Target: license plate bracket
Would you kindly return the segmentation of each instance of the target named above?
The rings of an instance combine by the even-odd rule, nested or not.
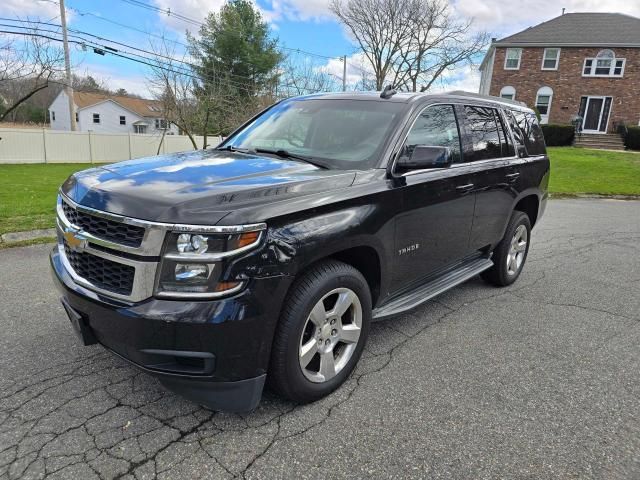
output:
[[[97,341],[94,335],[82,314],[81,314],[70,306],[67,301],[63,298],[61,302],[66,312],[74,331],[84,346],[96,344]]]

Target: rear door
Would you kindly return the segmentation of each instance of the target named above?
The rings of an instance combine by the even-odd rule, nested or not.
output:
[[[451,149],[455,163],[449,167],[406,172],[399,180],[398,185],[403,203],[402,212],[396,219],[393,286],[397,290],[465,256],[468,251],[468,241],[473,217],[474,197],[467,172],[464,166],[461,148],[461,135],[454,106],[449,104],[439,104],[426,107],[420,112],[412,126],[400,154],[408,156],[416,145],[445,146]]]
[[[500,240],[517,196],[520,175],[518,165],[527,160],[518,158],[510,131],[500,110],[494,106],[476,105],[464,105],[462,109],[464,113],[464,123],[466,131],[465,157],[470,173],[470,181],[474,186],[476,197],[475,209],[469,244],[473,251],[493,245]]]

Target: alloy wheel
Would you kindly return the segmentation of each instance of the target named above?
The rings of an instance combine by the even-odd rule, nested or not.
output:
[[[347,288],[337,288],[324,295],[315,305],[311,311],[305,323],[299,345],[299,363],[305,377],[310,381],[316,383],[327,382],[337,375],[346,366],[353,355],[360,337],[362,326],[362,307],[358,296],[351,290]]]
[[[512,276],[518,273],[523,264],[527,248],[528,236],[527,228],[523,225],[519,225],[516,229],[511,241],[506,262],[507,274]]]

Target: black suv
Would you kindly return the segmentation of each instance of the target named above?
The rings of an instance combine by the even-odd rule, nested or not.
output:
[[[61,187],[57,205],[58,243],[49,257],[68,317],[85,344],[98,343],[157,377],[165,386],[194,401],[214,409],[246,411],[257,407],[266,380],[276,392],[297,402],[310,402],[330,393],[346,380],[362,353],[372,321],[403,313],[479,273],[493,285],[506,286],[517,280],[526,259],[533,225],[541,218],[546,202],[550,166],[536,114],[521,103],[459,92],[434,95],[386,92],[380,93],[319,94],[280,101],[241,126],[217,148],[105,165],[72,175]]]

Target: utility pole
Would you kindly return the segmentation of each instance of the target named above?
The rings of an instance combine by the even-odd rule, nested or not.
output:
[[[342,86],[342,90],[343,92],[346,91],[346,76],[347,68],[346,55],[344,55],[343,58],[343,76],[342,81],[343,85]]]
[[[65,89],[68,100],[69,107],[70,125],[71,131],[77,131],[74,105],[70,59],[67,35],[66,14],[64,3],[64,0],[59,0],[61,23],[63,34],[63,42],[67,82]]]

